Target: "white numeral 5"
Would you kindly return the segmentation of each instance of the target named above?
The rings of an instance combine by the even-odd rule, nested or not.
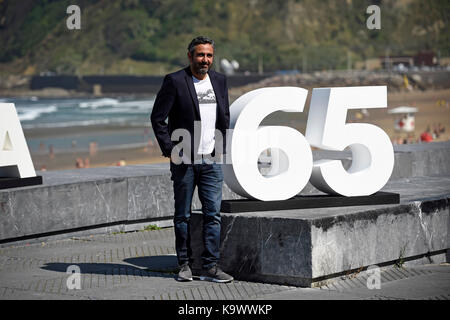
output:
[[[348,171],[344,169],[340,160],[320,160],[315,162],[310,182],[317,188],[324,192],[351,196],[370,195],[381,189],[386,183],[392,173],[394,162],[394,151],[388,135],[381,129],[374,125],[362,123],[350,124],[345,123],[348,109],[371,108],[387,108],[387,88],[383,86],[371,87],[321,88],[313,90],[305,137],[311,145],[322,149],[343,151],[348,146],[352,153],[352,163]]]

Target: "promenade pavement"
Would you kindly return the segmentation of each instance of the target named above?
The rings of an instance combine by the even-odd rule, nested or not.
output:
[[[84,300],[89,299],[168,300],[288,300],[391,299],[450,300],[450,264],[410,266],[402,265],[384,267],[380,269],[380,284],[378,289],[370,273],[363,272],[346,275],[319,288],[305,288],[256,282],[239,281],[223,284],[195,280],[191,282],[179,282],[175,280],[177,265],[174,246],[174,228],[165,228],[158,230],[154,230],[81,236],[72,236],[35,243],[31,241],[9,246],[5,244],[0,249],[0,300]],[[79,271],[79,284],[72,270]]]

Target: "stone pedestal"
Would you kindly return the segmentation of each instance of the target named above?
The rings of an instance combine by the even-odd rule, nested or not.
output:
[[[42,176],[34,176],[36,177],[20,178],[0,178],[0,189],[6,189],[22,187],[38,185],[41,185],[43,182]]]
[[[311,209],[305,209],[236,213],[222,213],[221,252],[221,267],[237,279],[303,286],[315,286],[326,281],[373,265],[382,266],[398,263],[436,263],[445,262],[448,248],[450,181],[449,177],[422,179],[408,179],[408,183],[400,181],[388,185],[385,191],[401,193],[402,203],[395,205],[380,205]],[[201,265],[200,255],[203,249],[201,237],[202,215],[201,211],[194,211],[192,218],[191,236],[195,262],[194,269],[199,269]]]
[[[378,192],[369,196],[360,196],[348,197],[337,195],[326,195],[322,194],[318,195],[298,195],[290,199],[273,201],[264,201],[249,199],[243,199],[223,200],[221,204],[221,212],[232,213],[236,213],[260,211],[285,210],[292,209],[301,209],[333,207],[340,207],[364,205],[397,204],[400,202],[400,198],[399,194],[384,192]]]

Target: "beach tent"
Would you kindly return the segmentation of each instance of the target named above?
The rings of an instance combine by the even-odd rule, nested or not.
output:
[[[415,128],[415,120],[414,113],[418,112],[418,109],[414,107],[405,106],[401,106],[388,110],[388,114],[400,115],[396,118],[394,127],[396,131],[411,132],[413,132]]]

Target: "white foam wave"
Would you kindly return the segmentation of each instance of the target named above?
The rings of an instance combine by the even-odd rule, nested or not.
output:
[[[110,98],[104,98],[95,100],[92,101],[80,102],[79,105],[80,108],[90,108],[95,109],[101,107],[115,106],[116,105],[119,103],[119,100]]]
[[[119,102],[113,106],[109,108],[103,108],[99,110],[95,108],[86,109],[82,111],[85,114],[117,114],[121,113],[132,114],[141,114],[150,113],[153,107],[154,100],[141,100],[137,101],[125,101]]]
[[[80,127],[92,126],[107,125],[115,125],[122,126],[126,127],[141,126],[146,123],[144,121],[140,122],[136,121],[130,123],[129,118],[116,118],[112,119],[107,119],[85,120],[75,121],[57,122],[33,124],[25,124],[21,126],[25,129],[54,128],[59,128]]]
[[[25,108],[19,107],[17,109],[20,122],[21,121],[31,121],[36,119],[42,115],[42,114],[55,112],[58,110],[57,106],[53,105],[45,107],[29,107]]]
[[[117,104],[117,107],[130,108],[146,109],[147,110],[153,107],[154,101],[155,100],[139,100],[135,101],[122,101]]]
[[[55,122],[49,123],[31,124],[27,125],[23,125],[24,130],[25,129],[44,128],[66,128],[70,127],[87,126],[93,126],[97,125],[110,124],[111,122],[110,120],[106,119],[99,119],[97,120],[89,120],[75,121],[65,122],[53,123]]]
[[[92,110],[88,110],[81,112],[84,114],[100,114],[104,115],[109,114],[113,115],[116,114],[147,114],[147,112],[150,116],[151,108],[143,109],[134,109],[124,108],[114,107],[116,108],[109,109],[95,110],[97,109]]]

